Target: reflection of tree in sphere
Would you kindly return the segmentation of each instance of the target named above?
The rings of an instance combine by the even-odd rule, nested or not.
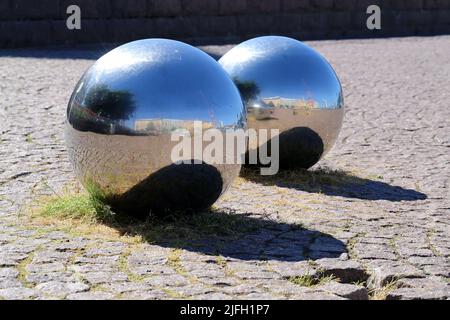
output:
[[[130,118],[135,110],[136,106],[131,93],[125,90],[110,90],[106,84],[98,84],[93,87],[85,97],[84,104],[89,107],[90,110],[100,116],[108,118],[112,120],[126,120]]]

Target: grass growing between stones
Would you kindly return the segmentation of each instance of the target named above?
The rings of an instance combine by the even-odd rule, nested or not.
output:
[[[181,246],[187,242],[191,244],[200,239],[216,237],[227,238],[234,238],[246,233],[258,230],[264,223],[263,221],[245,216],[213,209],[195,213],[184,213],[170,214],[163,217],[149,215],[146,220],[139,220],[127,215],[117,214],[106,205],[83,190],[79,189],[37,199],[31,206],[29,216],[32,223],[40,229],[61,230],[77,236],[93,236],[111,240],[117,240],[130,243],[161,243]]]
[[[319,286],[334,280],[338,280],[337,278],[332,275],[322,276],[318,277],[313,275],[308,275],[309,274],[306,275],[291,277],[288,280],[293,283],[300,286],[307,287],[314,287]]]
[[[397,278],[392,280],[383,286],[379,288],[375,288],[370,290],[369,293],[369,299],[372,300],[386,300],[387,297],[389,293],[399,288],[399,282],[400,278]]]

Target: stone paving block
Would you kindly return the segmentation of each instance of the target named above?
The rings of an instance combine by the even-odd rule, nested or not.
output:
[[[101,19],[113,17],[112,5],[122,0],[111,1],[107,0],[98,0],[94,1],[86,0],[59,0],[60,3],[59,8],[59,14],[56,20],[63,19],[61,20],[66,20],[69,15],[66,13],[67,9],[70,5],[76,5],[80,8],[81,14],[81,19]],[[124,1],[121,2],[124,3]]]
[[[213,16],[218,14],[219,12],[219,0],[210,0],[206,1],[200,0],[182,0],[182,4],[183,12],[184,15],[209,15]]]
[[[224,0],[219,0],[219,14],[222,15],[237,15],[246,10],[247,6],[247,1],[245,0],[236,0],[232,1]]]
[[[272,13],[272,14],[280,11],[280,0],[247,0],[246,3],[246,12],[249,13]]]
[[[415,289],[409,288],[400,288],[388,293],[386,300],[447,300],[450,294],[450,289],[443,289],[421,288],[420,289],[414,288]]]
[[[306,10],[311,8],[310,5],[310,0],[281,0],[281,7],[283,11],[290,12],[303,12]]]
[[[0,297],[4,299],[13,300],[21,300],[31,298],[35,298],[38,296],[38,292],[34,289],[27,288],[23,287],[12,287],[10,288],[0,289]]]
[[[145,282],[150,285],[156,287],[166,287],[170,286],[177,287],[184,286],[188,284],[189,284],[189,280],[187,279],[183,276],[176,274],[171,274],[173,275],[152,276],[145,279]]]
[[[88,291],[90,288],[89,286],[83,283],[79,282],[67,282],[69,283],[63,282],[54,281],[50,282],[39,283],[36,287],[36,289],[48,295],[58,297],[56,296],[64,297],[69,294]]]
[[[403,278],[420,278],[425,276],[423,272],[419,269],[411,265],[407,264],[396,265],[394,264],[378,266],[374,265],[370,271],[371,276],[368,281],[370,287],[378,288],[384,286],[393,281]]]
[[[448,264],[446,265],[427,265],[423,267],[423,269],[426,273],[431,274],[437,276],[441,276],[449,278],[450,276],[450,265]]]
[[[59,16],[59,0],[41,0],[39,6],[36,6],[32,0],[15,0],[10,2],[9,6],[8,19],[17,19],[21,20],[30,19],[57,19]]]
[[[182,14],[182,0],[147,0],[147,16],[156,17],[171,17],[178,16]]]
[[[66,297],[69,300],[109,300],[114,298],[114,295],[108,292],[92,291],[94,292],[83,292],[75,293],[71,294]]]
[[[19,273],[16,269],[12,268],[0,268],[0,279],[3,278],[14,278],[18,276],[19,274]]]
[[[0,289],[6,289],[10,288],[23,287],[22,283],[16,278],[14,277],[9,277],[7,278],[0,278]]]
[[[330,258],[323,258],[315,261],[320,274],[327,276],[333,276],[337,278],[342,282],[346,283],[361,282],[366,281],[369,276],[363,265],[357,262],[352,260],[342,261]]]
[[[310,265],[307,261],[303,261],[299,262],[273,262],[269,265],[271,269],[279,274],[284,278],[303,276],[307,275],[314,276],[316,272],[315,268]]]
[[[99,271],[97,272],[91,272],[85,273],[81,275],[83,279],[89,283],[94,285],[99,284],[115,282],[125,281],[129,280],[126,274],[121,272],[111,272]]]
[[[368,292],[367,288],[363,287],[363,286],[344,283],[340,283],[335,281],[332,281],[318,287],[318,289],[330,292],[339,296],[353,300],[369,300]]]

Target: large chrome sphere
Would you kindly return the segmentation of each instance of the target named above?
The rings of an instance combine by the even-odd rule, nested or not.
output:
[[[177,129],[184,129],[193,134],[194,121],[202,121],[203,128],[242,128],[245,124],[244,107],[238,91],[231,79],[215,60],[201,50],[177,41],[162,39],[147,39],[133,42],[120,46],[100,58],[82,77],[76,86],[68,104],[65,135],[70,159],[80,180],[89,191],[109,204],[118,211],[136,215],[147,215],[150,211],[158,213],[169,211],[197,210],[206,208],[213,204],[239,173],[240,164],[212,164],[198,158],[199,164],[175,164],[171,156],[172,148],[181,141],[171,141],[171,133]]]
[[[279,129],[280,168],[308,168],[315,164],[333,145],[341,128],[344,111],[343,96],[340,82],[332,67],[322,56],[313,49],[299,41],[290,38],[278,36],[267,36],[252,39],[239,44],[223,56],[219,62],[229,74],[239,89],[247,111],[247,123],[249,129]],[[249,141],[249,150],[254,150],[266,143],[270,146],[270,141],[260,139],[257,143]]]

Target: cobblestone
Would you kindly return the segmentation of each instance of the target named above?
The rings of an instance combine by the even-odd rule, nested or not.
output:
[[[282,175],[265,179],[244,174],[216,204],[215,209],[218,215],[236,215],[244,224],[256,227],[250,231],[240,231],[233,237],[211,235],[174,245],[170,231],[158,240],[135,244],[116,238],[107,240],[100,236],[76,234],[56,226],[37,226],[27,219],[25,208],[37,197],[63,188],[76,180],[67,157],[62,135],[66,104],[75,84],[81,75],[105,49],[36,49],[0,51],[0,226],[0,299],[174,299],[179,298],[220,299],[368,299],[370,290],[388,290],[386,299],[448,299],[450,290],[448,282],[450,242],[449,234],[450,98],[450,36],[442,37],[309,42],[331,62],[340,77],[345,94],[346,114],[342,131],[332,151],[306,174],[286,180]],[[232,46],[206,46],[205,50],[218,58]],[[314,279],[320,284],[301,285],[303,277]],[[329,275],[336,279],[324,284],[319,280]]]

